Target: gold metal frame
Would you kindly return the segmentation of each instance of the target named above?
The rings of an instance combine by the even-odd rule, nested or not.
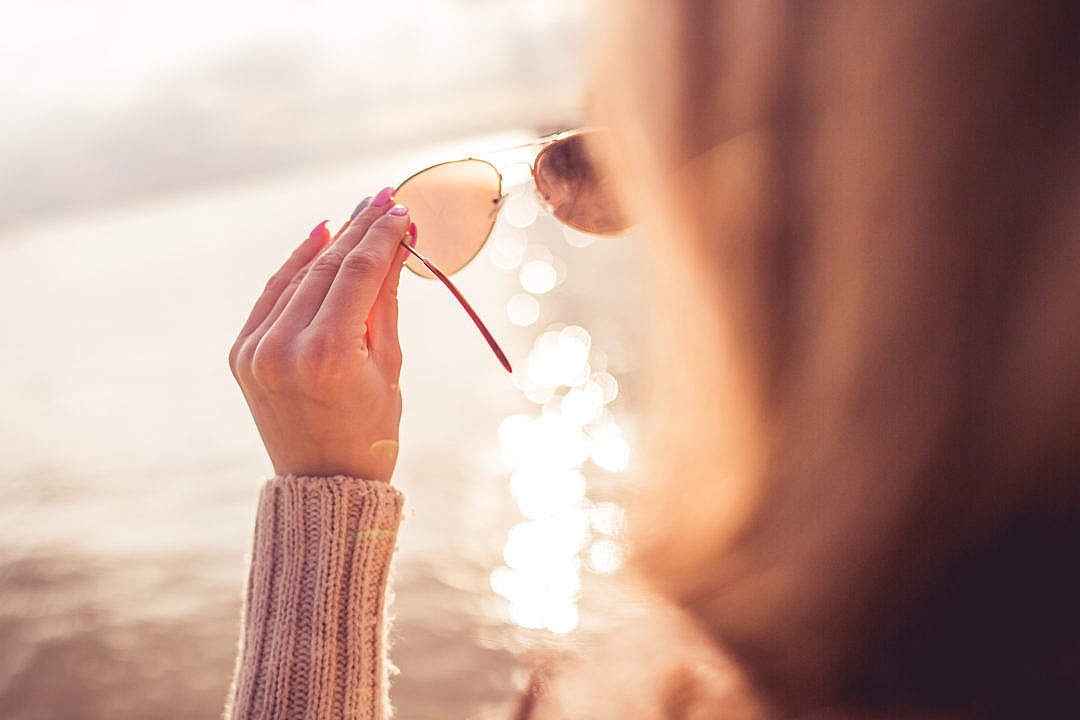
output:
[[[560,218],[552,212],[552,206],[541,194],[537,183],[536,166],[543,154],[560,141],[602,130],[602,128],[582,128],[552,133],[531,142],[478,154],[489,156],[509,151],[537,147],[541,148],[529,163],[533,185],[540,201],[559,222],[579,232],[602,236],[617,236],[633,230],[633,226],[619,232],[599,233],[583,228]],[[427,268],[435,278],[441,281],[459,302],[472,320],[506,371],[512,373],[512,367],[505,354],[479,316],[445,273],[418,251],[402,239],[401,245]],[[499,213],[507,196],[503,191],[503,175],[493,163],[475,155],[469,155],[464,158],[436,163],[413,173],[395,187],[394,194],[416,177],[432,169],[455,163],[475,161],[487,164],[495,173],[497,180],[497,196],[487,232],[475,251],[454,273],[468,266],[479,254],[490,238]],[[420,277],[424,276],[406,264],[412,272]]]
[[[414,173],[397,185],[394,191],[395,194],[410,181],[420,175],[433,169],[447,165],[471,161],[483,163],[489,166],[496,174],[497,182],[495,206],[487,232],[474,253],[458,268],[447,274],[454,274],[465,268],[475,259],[486,244],[493,231],[498,212],[507,196],[502,193],[503,178],[497,167],[489,161],[469,156],[464,158],[436,163]],[[416,275],[428,279],[433,279],[422,275],[406,264],[407,268]]]
[[[604,237],[615,237],[624,235],[633,230],[634,225],[618,231],[606,232],[597,232],[577,225],[556,215],[553,206],[542,196],[536,173],[536,168],[542,156],[558,143],[571,138],[595,133],[603,130],[603,128],[584,128],[555,134],[548,140],[534,158],[530,164],[531,173],[534,187],[542,202],[549,213],[564,225],[582,233]]]
[[[604,237],[615,237],[624,235],[633,230],[633,225],[625,229],[611,232],[596,232],[560,218],[553,211],[553,207],[540,193],[536,173],[536,167],[541,157],[559,142],[575,137],[603,131],[602,127],[587,127],[551,133],[530,142],[475,154],[470,154],[463,158],[440,162],[426,167],[411,174],[396,186],[395,193],[412,180],[427,171],[447,165],[461,162],[474,161],[486,164],[494,170],[497,180],[497,200],[488,230],[475,251],[453,274],[467,267],[479,254],[490,238],[499,213],[507,197],[503,192],[503,176],[495,164],[481,157],[495,155],[515,150],[521,150],[533,147],[540,148],[529,164],[533,187],[541,204],[558,222],[578,232]],[[427,279],[432,279],[420,274],[407,265],[411,272]]]

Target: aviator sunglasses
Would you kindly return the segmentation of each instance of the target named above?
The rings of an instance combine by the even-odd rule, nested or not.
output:
[[[408,207],[411,218],[422,231],[415,247],[402,240],[401,244],[411,255],[405,265],[418,276],[440,280],[463,307],[507,372],[513,372],[509,360],[476,312],[448,277],[465,267],[481,250],[491,233],[499,212],[508,196],[503,193],[503,176],[495,165],[482,157],[514,150],[539,149],[530,164],[532,178],[543,205],[560,222],[577,231],[599,235],[620,235],[631,229],[632,223],[617,201],[613,181],[596,160],[610,140],[608,131],[601,129],[580,129],[552,134],[524,144],[433,165],[411,175],[397,187],[392,196],[396,202]]]

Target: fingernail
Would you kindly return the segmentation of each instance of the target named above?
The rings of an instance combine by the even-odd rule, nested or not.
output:
[[[324,220],[313,229],[309,235],[309,238],[314,238],[315,236],[326,232],[326,226],[329,220]]]
[[[410,242],[409,241],[410,247],[415,247],[417,241],[418,231],[415,222],[411,222],[409,226]]]
[[[364,208],[368,206],[368,205],[372,199],[370,196],[361,201],[355,208],[350,217],[350,220],[355,218]]]
[[[388,212],[388,214],[396,216],[403,216],[407,214],[409,210],[404,206],[399,204],[395,204]]]
[[[371,203],[376,207],[380,207],[386,205],[389,201],[393,192],[393,188],[387,187],[378,192]]]

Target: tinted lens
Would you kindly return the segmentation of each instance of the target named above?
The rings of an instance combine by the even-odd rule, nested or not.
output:
[[[591,131],[568,137],[550,145],[539,154],[534,165],[534,175],[538,191],[550,205],[555,216],[567,225],[585,232],[597,234],[617,234],[627,231],[633,224],[618,204],[613,181],[597,161],[609,134],[602,131]]]
[[[405,181],[394,193],[394,199],[407,207],[418,229],[417,250],[426,256],[446,274],[452,274],[466,265],[482,247],[493,226],[501,201],[501,183],[499,174],[491,164],[478,160],[463,160],[438,165],[423,171]],[[414,257],[410,256],[406,264],[413,272],[428,278],[435,277]]]

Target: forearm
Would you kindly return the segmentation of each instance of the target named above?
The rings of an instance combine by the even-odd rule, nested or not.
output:
[[[389,713],[386,700],[387,674],[384,633],[387,578],[401,516],[402,495],[386,483],[345,478],[300,478],[289,476],[268,481],[260,496],[237,668],[227,717],[237,720],[274,720],[299,717],[321,720],[385,718]]]

